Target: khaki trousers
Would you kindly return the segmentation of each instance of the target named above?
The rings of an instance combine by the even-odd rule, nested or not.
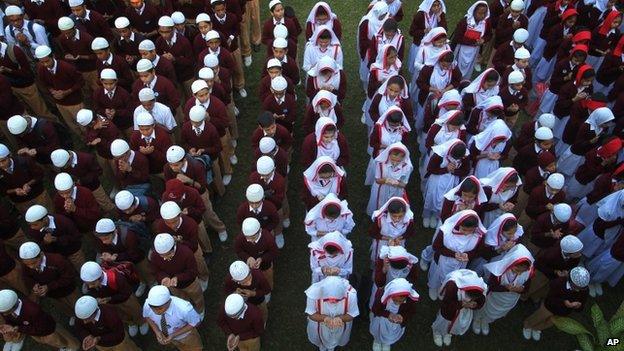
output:
[[[147,258],[145,258],[136,265],[139,274],[140,274],[141,278],[145,284],[149,286],[153,283],[155,283],[155,278],[149,266],[149,262],[148,262]]]
[[[111,182],[113,187],[117,186],[116,181],[113,170],[115,166],[114,161],[102,157],[98,154],[96,152],[96,158],[98,163],[102,169],[103,170],[103,174],[102,175],[104,179],[106,179]]]
[[[52,210],[54,207],[53,203],[48,193],[44,190],[40,195],[33,199],[24,202],[14,203],[15,206],[20,213],[25,214],[28,209],[33,205],[37,204],[41,205],[45,207],[49,210]]]
[[[246,340],[242,340],[239,342],[238,349],[241,351],[259,351],[260,349],[260,339],[261,338],[257,337],[255,338]]]
[[[225,186],[223,183],[222,177],[221,168],[219,164],[219,160],[215,160],[212,164],[213,178],[213,182],[215,190],[217,194],[217,195],[222,196],[225,194]]]
[[[173,340],[172,344],[180,351],[203,351],[203,344],[200,336],[197,330],[195,328],[191,330],[190,334],[181,340]]]
[[[110,198],[101,185],[98,188],[92,191],[96,201],[100,207],[104,212],[108,214],[112,214],[116,213],[116,207],[113,203]]]
[[[67,256],[67,258],[72,264],[76,269],[79,273],[82,266],[86,261],[84,254],[80,248],[78,251],[72,254]]]
[[[240,89],[244,88],[245,84],[245,78],[243,69],[243,65],[240,47],[236,49],[238,50],[233,51],[232,54],[234,58],[235,64],[233,71],[233,87],[236,89]]]
[[[202,220],[198,225],[198,239],[200,248],[203,253],[209,253],[213,252],[213,248],[205,226],[204,220],[202,218]]]
[[[198,279],[200,279],[207,282],[209,279],[209,271],[204,259],[203,258],[202,251],[199,247],[194,253],[194,256],[196,261],[198,272]]]
[[[81,72],[81,74],[85,83],[83,86],[82,91],[85,97],[85,101],[91,101],[92,94],[99,88],[99,76],[97,70],[86,72]]]
[[[119,313],[119,315],[123,321],[131,325],[139,325],[143,324],[144,320],[142,316],[142,308],[138,300],[134,294],[131,294],[127,300],[122,303],[116,304],[112,304],[109,306],[114,306]]]
[[[225,225],[214,211],[209,195],[209,191],[205,191],[201,196],[202,199],[205,205],[206,209],[203,216],[203,221],[206,223],[214,230],[218,233],[222,232],[226,230]]]
[[[231,103],[227,105],[227,110],[228,116],[230,123],[229,130],[231,134],[231,138],[236,141],[239,137],[238,125],[236,116],[235,111],[235,105],[233,101],[233,99]]]
[[[65,329],[58,323],[57,324],[54,333],[44,336],[31,336],[38,343],[50,346],[56,349],[65,348],[75,350],[79,350],[81,347],[81,345],[77,339],[75,338]]]
[[[263,270],[262,272],[267,280],[271,288],[272,289],[273,289],[274,283],[274,279],[273,264],[271,267],[266,270]]]
[[[18,254],[19,248],[24,242],[29,241],[26,237],[22,229],[19,229],[14,236],[4,241],[8,254],[14,258],[18,259]]]
[[[128,335],[127,332],[124,339],[121,343],[114,346],[108,347],[100,346],[96,346],[95,349],[99,351],[141,351],[141,350]]]
[[[77,123],[75,117],[79,110],[84,108],[83,102],[76,105],[61,105],[56,102],[56,106],[60,113],[62,118],[65,123],[76,136],[82,137],[83,133],[80,127]]]
[[[221,169],[223,175],[229,175],[233,174],[233,170],[232,165],[229,159],[232,154],[233,156],[234,152],[231,143],[231,137],[229,131],[226,131],[226,133],[221,139],[222,150],[219,156],[219,159],[221,163]]]
[[[0,277],[0,286],[3,286],[5,288],[12,288],[25,295],[28,295],[28,290],[24,282],[23,275],[22,271],[23,271],[21,264],[17,261],[15,268],[3,276]]]
[[[535,269],[535,276],[531,279],[531,283],[528,292],[522,296],[523,300],[530,298],[534,302],[538,302],[547,296],[549,287],[550,281],[541,271]]]
[[[35,83],[24,88],[11,88],[14,94],[22,100],[28,107],[34,116],[46,118],[52,120],[59,120],[56,116],[50,112]]]
[[[205,308],[204,297],[199,283],[196,278],[190,285],[183,289],[176,288],[170,287],[171,294],[173,295],[191,302],[195,309],[199,314],[204,313]]]
[[[552,318],[554,314],[544,307],[544,303],[540,304],[540,308],[531,315],[525,319],[524,324],[524,328],[541,331],[552,327],[553,323]]]
[[[261,26],[260,21],[259,0],[249,0],[246,4],[246,9],[241,22],[240,48],[242,56],[251,56],[251,44],[256,45],[260,45],[261,41]]]

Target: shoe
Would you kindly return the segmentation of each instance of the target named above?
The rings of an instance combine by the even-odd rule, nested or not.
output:
[[[598,296],[602,296],[603,295],[603,291],[602,287],[600,283],[597,283],[595,286],[596,295]]]
[[[250,67],[252,63],[252,56],[245,56],[244,59],[244,64],[246,67]]]
[[[289,227],[291,223],[289,218],[285,218],[287,219],[284,219],[282,223],[284,229],[285,228],[289,228]]]
[[[140,297],[145,293],[146,289],[146,285],[144,282],[140,282],[140,283],[136,290],[135,291],[135,295],[136,297]]]
[[[138,326],[136,325],[130,325],[128,328],[128,332],[129,336],[134,337],[138,334]]]
[[[284,247],[285,242],[283,234],[279,234],[275,236],[275,241],[278,248],[281,249]]]
[[[382,351],[382,345],[380,343],[374,342],[372,346],[372,351]]]
[[[536,330],[532,330],[532,339],[535,341],[539,341],[541,338],[541,331]]]
[[[70,317],[68,324],[73,327],[75,324],[75,317]]]
[[[427,271],[429,267],[429,263],[422,259],[419,261],[419,265],[421,269],[421,270],[426,272]]]
[[[366,117],[364,113],[363,113],[361,117],[361,120],[360,120],[362,124],[366,124]]]
[[[225,186],[229,185],[232,179],[232,175],[231,174],[227,174],[225,175],[224,175],[222,179],[223,183]]]
[[[532,332],[532,330],[531,329],[523,328],[522,333],[523,333],[523,337],[527,340],[531,340]]]
[[[21,341],[10,343],[12,344],[11,351],[21,351],[23,347],[25,339],[24,337],[23,339],[19,340]]]
[[[235,105],[234,108],[234,112],[235,116],[239,116],[240,112],[240,111]]]
[[[384,351],[391,351],[391,346],[392,345],[382,344],[382,346],[381,350]]]
[[[436,301],[438,298],[438,290],[436,289],[429,288],[429,296],[432,301]]]
[[[443,345],[443,339],[441,335],[439,334],[434,334],[433,337],[434,344],[439,347],[442,347]]]
[[[429,228],[430,226],[430,218],[428,217],[423,217],[423,227],[425,228]]]
[[[485,320],[481,320],[481,330],[482,334],[486,336],[489,335],[490,330],[489,327],[489,322],[488,324]]]
[[[594,284],[589,284],[588,289],[589,287],[589,295],[594,298],[596,297],[596,288]]]
[[[247,95],[247,91],[243,88],[239,89],[238,91],[241,98],[246,98],[248,94]]]
[[[474,68],[476,72],[481,72],[482,70],[482,66],[480,65],[482,64],[476,63],[474,67]]]
[[[140,335],[147,335],[149,331],[149,327],[148,323],[144,323],[140,325],[139,330]]]
[[[237,140],[233,139],[231,139],[230,143],[233,148],[236,148],[237,146]]]
[[[443,341],[445,346],[449,346],[450,345],[452,340],[452,336],[450,334],[446,334],[445,336],[444,334]]]
[[[238,159],[236,155],[231,155],[229,159],[231,164],[234,165],[236,165],[238,163]]]
[[[201,289],[202,289],[202,292],[205,292],[207,290],[208,286],[208,281],[202,280],[200,279],[199,281]]]
[[[437,227],[437,223],[438,219],[436,216],[432,216],[431,218],[430,216],[430,224],[429,228],[434,229]]]
[[[228,233],[225,231],[221,231],[223,232],[218,233],[219,239],[221,242],[225,242],[226,241],[228,237]]]
[[[473,319],[472,327],[472,331],[477,335],[480,335],[481,333],[481,324],[480,320]]]

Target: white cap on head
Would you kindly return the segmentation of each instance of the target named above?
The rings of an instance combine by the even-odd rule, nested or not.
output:
[[[153,64],[150,60],[146,59],[142,59],[137,62],[136,68],[138,73],[149,71],[153,69],[154,68]]]
[[[68,2],[70,7],[80,6],[84,4],[84,0],[69,0]]]
[[[138,46],[138,50],[145,51],[152,51],[156,49],[155,45],[153,41],[148,39],[144,39],[146,40],[141,41]]]
[[[553,206],[553,214],[556,219],[560,222],[566,222],[570,220],[572,212],[571,206],[565,203],[558,203]]]
[[[284,49],[288,47],[288,41],[284,38],[275,38],[273,42],[273,47],[275,48],[279,48]]]
[[[275,5],[283,3],[279,0],[271,0],[269,3],[269,9],[271,10]]]
[[[238,294],[230,294],[226,299],[224,304],[224,308],[225,312],[228,316],[234,316],[241,312],[245,305],[244,300],[242,296]],[[272,0],[275,1],[280,1],[278,0]]]
[[[53,165],[58,168],[62,168],[66,166],[70,158],[70,154],[67,150],[63,149],[56,149],[51,153],[50,157]]]
[[[24,260],[28,259],[32,259],[38,256],[41,252],[39,245],[34,242],[25,242],[20,246],[19,251],[19,258]]]
[[[64,16],[65,17],[60,17],[57,22],[58,28],[60,31],[67,30],[74,28],[75,25],[73,20],[71,18]]]
[[[140,90],[138,94],[139,100],[141,102],[146,102],[150,101],[155,100],[155,94],[153,90],[151,88],[145,87]]]
[[[30,206],[26,212],[25,217],[26,222],[28,223],[32,223],[38,221],[42,219],[49,214],[47,210],[44,206],[37,204],[34,205]]]
[[[145,301],[148,305],[156,307],[163,306],[171,300],[171,296],[170,292],[168,288],[162,285],[156,285],[151,288]]]
[[[171,235],[167,233],[160,233],[155,237],[154,242],[154,247],[155,251],[159,254],[165,254],[172,250],[175,245],[175,241],[172,235]]]
[[[158,26],[165,27],[173,27],[175,24],[173,19],[172,18],[172,17],[167,16],[163,16],[159,18],[158,22]]]
[[[517,59],[529,59],[531,55],[528,49],[527,49],[523,47],[518,49],[517,49],[514,54],[514,58]]]
[[[189,114],[189,119],[194,122],[201,122],[205,120],[206,116],[206,112],[205,108],[199,105],[195,105],[190,109]]]
[[[204,22],[211,22],[211,19],[209,15],[205,13],[200,13],[196,16],[195,23]]]
[[[547,127],[540,127],[535,131],[534,135],[535,139],[540,140],[550,140],[554,137],[553,133],[551,129]]]
[[[199,78],[204,80],[209,79],[214,79],[214,71],[212,70],[213,69],[208,67],[204,67],[199,70],[198,75]]]
[[[35,50],[35,56],[37,59],[41,59],[49,56],[53,53],[52,52],[51,48],[45,45],[39,45]]]
[[[20,7],[13,5],[9,5],[11,6],[7,6],[5,10],[5,16],[12,16],[19,15],[23,15],[23,12]]]
[[[231,264],[229,268],[229,272],[231,276],[234,281],[241,281],[245,279],[249,275],[250,271],[250,270],[248,266],[245,262],[241,261],[236,261]]]
[[[0,313],[5,313],[12,309],[17,303],[18,301],[18,297],[16,293],[12,290],[8,289],[2,289],[4,290],[0,290]]]
[[[23,116],[19,115],[14,115],[7,120],[7,127],[9,130],[11,134],[16,135],[22,134],[27,128],[28,126],[28,122]]]
[[[130,148],[130,147],[126,141],[122,139],[116,139],[111,143],[110,148],[111,153],[113,157],[118,157],[124,154],[131,149]]]
[[[154,119],[150,113],[146,112],[142,112],[137,115],[136,120],[136,124],[139,126],[150,126],[155,124],[155,123]]]
[[[181,210],[179,205],[175,202],[171,201],[167,201],[162,204],[160,208],[160,214],[163,219],[168,220],[172,219],[180,215],[181,214]]]
[[[100,73],[100,79],[105,80],[105,79],[110,80],[116,80],[118,79],[115,70],[108,68],[104,68]]]
[[[538,119],[538,123],[541,127],[545,127],[550,129],[554,128],[556,118],[553,114],[547,113],[543,113]]]
[[[182,24],[186,22],[186,20],[185,16],[182,12],[178,11],[176,11],[171,14],[171,17],[175,25]]]
[[[247,187],[246,192],[246,197],[249,202],[259,202],[263,200],[264,198],[264,191],[263,187],[259,184],[252,184]]]
[[[551,188],[559,190],[563,188],[565,180],[564,176],[560,173],[552,173],[547,179],[547,183]]]
[[[214,67],[218,67],[219,63],[219,60],[217,56],[213,54],[207,54],[204,58],[203,62],[205,67],[214,68]]]
[[[284,39],[288,38],[288,33],[289,35],[288,29],[285,25],[281,24],[279,24],[275,26],[273,30],[273,34],[274,38],[284,38]]]
[[[86,126],[90,124],[93,120],[93,113],[91,110],[87,109],[80,109],[76,115],[76,122],[82,126]]]
[[[508,79],[508,84],[518,84],[524,82],[525,78],[523,74],[519,71],[513,71],[509,74]]]
[[[126,17],[118,17],[114,22],[115,28],[120,29],[126,28],[130,26],[130,22],[128,18]]]
[[[106,234],[114,232],[117,229],[113,220],[109,218],[101,218],[96,224],[95,228],[95,232],[99,234]]]
[[[257,219],[253,217],[249,217],[244,220],[242,224],[242,231],[244,236],[252,236],[256,234],[260,231],[261,227],[260,223]]]
[[[185,150],[181,147],[177,145],[171,145],[173,146],[169,147],[166,153],[166,158],[168,162],[172,163],[176,162],[180,162],[185,156],[186,154]]]
[[[528,39],[529,33],[526,29],[522,28],[519,28],[515,30],[513,36],[513,40],[517,43],[524,43]]]
[[[262,156],[257,160],[256,165],[257,172],[261,175],[267,175],[274,171],[275,167],[275,165],[274,161],[271,157],[267,156]]]
[[[92,316],[98,309],[98,304],[97,300],[93,297],[89,295],[85,295],[77,299],[75,303],[74,310],[76,317],[82,320],[86,319]]]
[[[510,5],[511,10],[516,11],[520,11],[524,10],[524,7],[525,5],[523,0],[513,0]]]
[[[575,286],[580,288],[584,288],[588,286],[590,282],[590,275],[589,271],[585,268],[581,266],[578,266],[571,269],[569,274],[570,280]]]
[[[264,137],[260,140],[259,144],[259,148],[261,153],[263,154],[267,154],[271,152],[275,149],[276,145],[276,144],[275,140],[271,137]]]
[[[1,143],[0,144],[0,158],[5,158],[9,156],[10,155],[10,151],[6,145]]]
[[[571,254],[580,252],[583,248],[583,243],[576,236],[572,235],[566,235],[561,239],[560,244],[561,249],[563,253]]]
[[[271,89],[275,91],[283,91],[287,89],[288,84],[285,78],[281,76],[276,76],[278,77],[274,77],[271,81]]]
[[[105,48],[109,48],[109,43],[105,38],[101,37],[97,37],[95,38],[94,38],[91,44],[91,48],[93,51],[107,49]]]
[[[133,205],[135,200],[135,196],[127,190],[123,190],[118,192],[115,196],[115,204],[117,208],[123,211],[128,209]]]
[[[277,59],[273,58],[271,60],[270,58],[267,62],[266,68],[268,69],[274,67],[282,67],[282,63]]]
[[[80,277],[83,282],[93,282],[101,278],[103,271],[100,265],[93,261],[88,261],[83,264],[80,269]]]
[[[206,35],[206,36],[205,40],[208,41],[216,39],[220,39],[220,36],[218,32],[214,30],[210,30]]]
[[[196,80],[192,83],[191,88],[192,94],[196,94],[197,93],[203,89],[207,89],[209,88],[207,83],[205,80],[201,79],[197,80]]]
[[[57,191],[66,191],[70,189],[74,186],[74,182],[71,176],[67,173],[64,172],[62,173],[57,174],[54,180],[54,185]]]

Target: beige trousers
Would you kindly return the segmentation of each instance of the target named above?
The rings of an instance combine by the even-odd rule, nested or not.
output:
[[[237,140],[239,137],[238,125],[236,116],[235,111],[235,105],[233,101],[233,99],[231,103],[227,105],[228,119],[229,117],[230,125],[229,130],[231,134],[231,138],[235,140]]]
[[[240,48],[232,52],[233,57],[235,62],[235,65],[233,71],[233,87],[238,90],[245,87],[245,74],[244,76],[242,57]]]
[[[144,320],[142,316],[142,307],[137,298],[134,294],[131,294],[125,302],[117,304],[112,304],[109,306],[114,306],[119,313],[119,315],[123,321],[131,325],[139,325],[143,324]]]
[[[272,289],[273,289],[274,283],[274,276],[273,267],[272,265],[269,269],[265,270],[262,271],[262,272],[267,280],[271,288]]]
[[[242,340],[239,342],[238,349],[241,351],[259,351],[260,349],[260,339],[261,338],[257,337],[255,338],[246,340]]]
[[[11,88],[14,94],[19,98],[26,104],[35,117],[41,117],[53,120],[59,120],[56,116],[50,112],[36,85],[37,84],[33,84],[24,88]]]
[[[202,199],[205,205],[206,209],[203,216],[203,221],[206,223],[214,230],[218,233],[222,232],[226,230],[225,225],[221,220],[214,210],[209,196],[209,192],[205,191],[201,196]]]
[[[232,154],[233,156],[234,152],[231,143],[231,137],[229,131],[226,131],[226,133],[221,139],[222,150],[219,156],[219,160],[221,164],[222,175],[229,175],[233,174],[233,170],[232,165],[229,159]]]
[[[50,346],[56,349],[67,348],[73,350],[78,350],[82,347],[78,340],[71,335],[67,330],[58,323],[57,323],[55,331],[51,334],[44,336],[31,336],[38,343]]]
[[[112,214],[116,213],[116,207],[113,203],[110,198],[101,185],[98,188],[92,191],[96,201],[100,207],[104,212],[108,214]]]
[[[207,282],[209,279],[209,271],[204,259],[203,258],[202,252],[201,248],[197,247],[199,248],[194,252],[194,256],[196,261],[198,272],[198,278],[202,280]]]
[[[221,168],[219,164],[219,160],[214,160],[212,164],[213,176],[213,182],[216,193],[220,196],[223,196],[225,193],[225,186],[223,183],[222,177]]]
[[[24,242],[29,241],[26,237],[22,229],[19,229],[17,233],[12,237],[9,239],[4,241],[8,254],[12,257],[16,259],[19,259],[18,254],[19,248]]]
[[[242,56],[251,56],[251,44],[256,45],[260,45],[261,41],[261,26],[260,19],[259,0],[249,0],[246,4],[246,10],[241,22],[240,48]]]
[[[196,278],[190,285],[183,289],[176,288],[170,287],[171,294],[178,297],[186,300],[190,302],[199,314],[203,313],[205,309],[205,305],[203,293],[200,284]]]
[[[85,83],[83,87],[82,91],[85,97],[85,101],[90,102],[93,92],[99,88],[99,76],[97,70],[86,72],[81,72],[81,74]]]
[[[524,324],[524,328],[541,331],[552,327],[553,323],[552,319],[553,313],[548,310],[543,303],[539,306],[541,307],[531,315],[525,319]]]
[[[61,105],[57,103],[56,106],[60,113],[62,118],[65,123],[76,136],[82,137],[83,133],[80,127],[77,123],[75,117],[79,110],[84,108],[83,102],[76,105]]]
[[[189,335],[181,340],[174,340],[172,343],[178,350],[183,351],[200,351],[204,350],[202,341],[200,335],[196,329],[192,329]]]
[[[128,335],[127,332],[124,339],[121,343],[114,346],[108,347],[100,346],[96,346],[95,349],[99,351],[141,351],[141,350]]]
[[[72,264],[76,269],[79,273],[82,266],[86,261],[84,254],[81,248],[78,251],[66,257]]]
[[[200,248],[203,253],[209,253],[213,252],[213,248],[204,223],[204,222],[203,218],[202,220],[198,225],[198,239]]]

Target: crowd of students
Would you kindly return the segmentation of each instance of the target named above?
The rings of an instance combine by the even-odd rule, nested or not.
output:
[[[400,0],[372,0],[357,26],[357,53],[342,52],[343,26],[327,2],[316,2],[303,23],[279,0],[260,5],[258,0],[162,1],[29,0],[3,3],[3,31],[0,46],[0,186],[4,199],[0,212],[0,315],[4,350],[21,351],[26,338],[62,350],[140,350],[132,337],[152,332],[157,342],[185,351],[207,348],[198,331],[207,312],[215,314],[229,350],[260,350],[273,288],[273,265],[285,243],[284,230],[291,227],[287,183],[304,181],[299,195],[306,210],[304,223],[292,223],[293,229],[309,234],[311,286],[305,290],[308,341],[323,351],[348,345],[354,319],[367,309],[373,350],[388,350],[401,339],[421,300],[414,288],[420,269],[427,272],[428,299],[441,305],[431,325],[434,344],[441,347],[469,330],[488,336],[491,323],[506,316],[520,301],[533,301],[537,308],[521,325],[525,339],[539,341],[542,331],[553,325],[552,318],[583,310],[589,296],[602,296],[602,282],[615,286],[624,273],[624,152],[622,148],[624,100],[624,40],[621,15],[614,0],[575,1],[515,0],[476,1],[448,35],[447,10],[444,0],[424,0],[413,15],[408,37],[398,28],[405,15]],[[239,134],[236,102],[247,97],[245,71],[262,44],[267,48],[257,92],[261,105],[254,113],[258,125],[250,137],[254,164],[245,190],[245,200],[236,211],[237,228],[226,228],[211,202],[226,193],[236,165]],[[342,129],[348,117],[341,106],[347,97],[347,81],[359,78],[364,96],[361,121],[367,128],[369,161],[364,179],[348,173],[353,152]],[[348,183],[363,181],[371,190],[366,212],[373,222],[358,224],[370,234],[370,287],[353,273],[354,249],[349,237],[355,226],[347,198]],[[230,264],[218,312],[204,309],[212,245],[209,232],[215,232],[222,243],[231,240],[238,260]],[[427,234],[421,228],[435,229],[419,257],[405,249],[407,240]],[[346,77],[344,56],[359,55],[358,77]],[[289,173],[293,148],[299,148],[303,175]],[[298,112],[296,89],[304,91],[305,109]],[[407,190],[410,181],[420,184],[422,199]],[[55,316],[39,304],[46,299],[55,305]],[[300,144],[292,139],[296,127],[306,135]],[[268,17],[261,27],[260,10],[268,9]]]

